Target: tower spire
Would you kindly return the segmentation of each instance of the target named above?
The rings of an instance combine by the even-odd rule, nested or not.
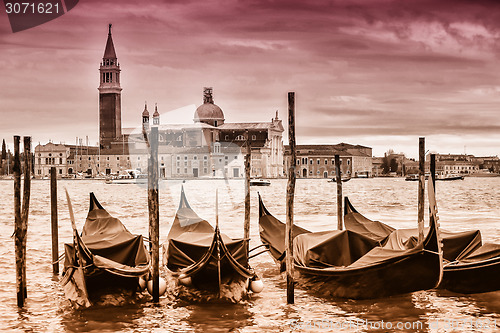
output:
[[[116,54],[112,37],[111,29],[112,25],[111,22],[109,25],[108,36],[105,51],[103,57],[103,61],[104,61],[112,59],[116,60]]]
[[[153,125],[159,125],[160,119],[160,115],[157,108],[157,103],[155,103],[155,110],[153,116]]]
[[[112,37],[111,30],[112,24],[108,25],[108,33],[106,45],[102,61],[99,68],[100,72],[99,99],[100,142],[100,146],[108,149],[113,141],[121,137],[121,96],[120,75],[120,66],[117,59]]]

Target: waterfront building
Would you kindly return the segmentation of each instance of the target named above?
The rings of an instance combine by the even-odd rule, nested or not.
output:
[[[372,177],[372,148],[344,143],[333,145],[297,145],[296,148],[296,174],[298,178],[333,178],[335,175],[335,155],[339,155],[340,161],[341,174],[345,177]],[[290,164],[291,152],[289,146],[285,146],[285,152],[284,156],[285,162],[285,170],[287,172]]]
[[[439,175],[460,174],[464,175],[471,174],[478,172],[479,167],[482,162],[478,161],[473,155],[463,154],[435,154],[436,164],[436,173]],[[428,160],[430,159],[430,155],[428,155]]]

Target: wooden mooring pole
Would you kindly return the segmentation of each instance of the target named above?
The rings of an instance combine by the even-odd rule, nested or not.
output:
[[[338,221],[337,227],[338,231],[343,229],[343,212],[342,205],[343,203],[342,186],[341,171],[340,158],[339,154],[334,156],[335,160],[336,181],[337,187],[337,223]]]
[[[14,202],[15,224],[15,250],[16,272],[16,281],[17,303],[18,307],[23,307],[24,305],[25,297],[23,285],[24,285],[23,278],[23,267],[25,264],[22,259],[23,255],[22,243],[23,243],[21,208],[21,165],[19,149],[20,151],[20,136],[14,136],[14,164],[13,168],[14,178]]]
[[[23,307],[27,294],[26,271],[26,249],[27,227],[29,208],[31,181],[31,137],[24,137],[24,175],[23,200],[21,204],[21,170],[20,147],[20,136],[14,136],[14,203],[15,229],[14,233],[15,237],[16,277],[16,283],[17,303],[18,307]]]
[[[419,140],[419,171],[418,194],[418,241],[422,242],[424,238],[424,209],[425,205],[424,203],[425,197],[424,199],[425,189],[425,138],[421,137]]]
[[[249,250],[250,228],[250,188],[251,166],[251,149],[248,130],[246,130],[246,145],[245,168],[245,205],[244,228],[244,237],[247,241],[247,251]]]
[[[294,196],[296,177],[296,155],[295,132],[295,92],[288,92],[288,112],[289,142],[291,153],[289,170],[288,171],[288,177],[286,203],[286,223],[285,242],[286,260],[287,292],[287,304],[294,304],[294,289],[293,242],[293,212]]]
[[[432,180],[434,191],[435,192],[436,171],[436,161],[435,159],[436,155],[435,154],[431,154],[430,157],[430,175]]]
[[[151,243],[152,276],[153,284],[153,302],[159,302],[159,215],[158,172],[158,127],[152,127],[151,129],[149,141],[150,145],[149,167],[148,178],[148,197],[149,219],[149,235]]]
[[[59,272],[59,268],[58,257],[59,257],[58,250],[58,221],[57,198],[57,181],[56,168],[51,166],[50,176],[51,175],[50,187],[51,209],[51,224],[52,246],[52,258],[53,274],[58,276]]]

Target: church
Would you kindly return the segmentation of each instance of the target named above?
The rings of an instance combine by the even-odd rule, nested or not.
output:
[[[147,147],[143,137],[143,129],[147,133],[151,127],[158,127],[159,135],[159,173],[161,177],[180,179],[203,178],[244,178],[244,158],[247,142],[251,148],[251,177],[277,178],[284,176],[283,163],[282,121],[278,117],[278,112],[269,122],[235,123],[226,122],[223,110],[214,103],[213,87],[203,87],[202,104],[195,110],[192,124],[162,124],[156,104],[152,118],[146,104],[143,111],[138,113],[138,128],[122,128],[121,115],[121,93],[120,76],[121,70],[114,46],[110,24],[103,58],[99,68],[99,147],[93,147],[81,144],[71,145],[50,143],[35,147],[35,177],[47,177],[51,166],[55,166],[60,176],[70,178],[74,175],[83,175],[91,177],[116,174],[132,168],[146,173],[148,161]]]

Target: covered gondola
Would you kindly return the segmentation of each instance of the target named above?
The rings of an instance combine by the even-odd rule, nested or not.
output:
[[[443,254],[444,264],[442,281],[438,287],[460,293],[476,293],[500,290],[500,254],[500,245],[496,244],[482,243],[481,234],[479,230],[456,232],[441,230],[443,245]],[[368,237],[379,241],[388,246],[410,249],[416,245],[418,234],[418,229],[396,229],[381,222],[368,219],[357,211],[346,196],[345,201],[344,221],[346,229],[360,233]],[[428,233],[429,228],[425,228],[423,233]]]
[[[411,249],[395,249],[382,247],[382,242],[356,232],[345,230],[341,230],[318,232],[310,232],[302,228],[295,226],[293,230],[293,246],[294,266],[300,277],[311,288],[335,297],[359,299],[377,298],[406,293],[433,288],[439,284],[442,274],[442,260],[439,239],[439,231],[437,223],[432,220],[430,230],[426,238]],[[278,261],[283,261],[284,257],[285,225],[270,214],[259,196],[260,208],[260,233],[262,242],[269,246],[271,255]]]
[[[247,286],[249,279],[254,278],[254,271],[249,267],[248,239],[233,239],[221,233],[217,224],[215,229],[205,220],[201,219],[191,208],[182,189],[180,203],[173,224],[167,237],[168,241],[163,246],[164,263],[168,269],[178,280],[180,284],[200,290],[221,295],[222,290],[237,285]]]
[[[134,235],[127,230],[120,220],[111,216],[99,203],[93,193],[90,193],[90,207],[81,235],[77,231],[68,195],[68,201],[73,229],[73,243],[65,244],[65,258],[63,276],[61,282],[66,296],[74,306],[78,308],[90,306],[103,295],[126,292],[133,295],[138,289],[138,278],[147,276],[150,266],[150,259],[141,235]]]

